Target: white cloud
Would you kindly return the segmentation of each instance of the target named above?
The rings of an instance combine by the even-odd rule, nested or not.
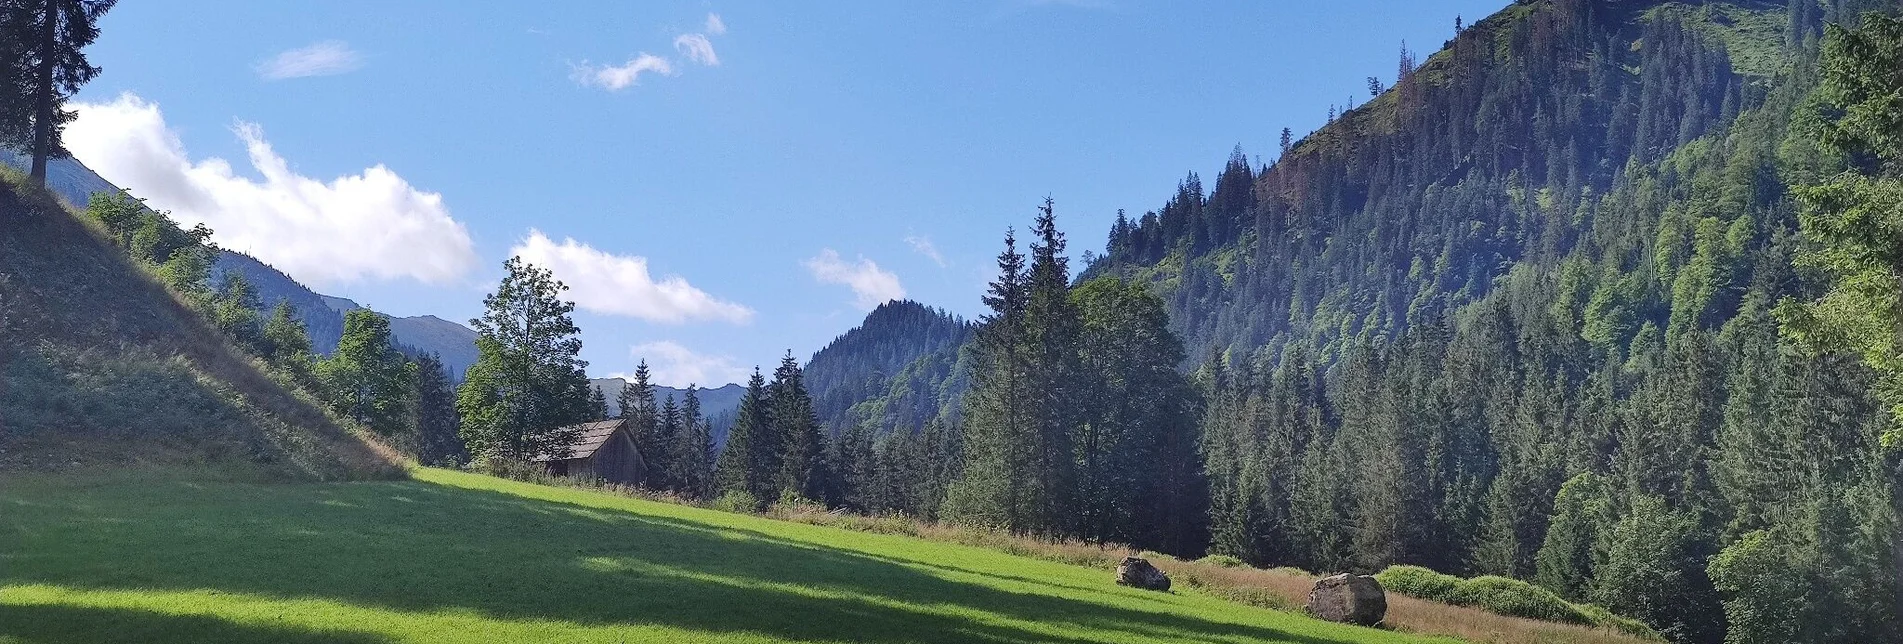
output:
[[[645,257],[612,255],[566,237],[559,245],[538,230],[532,229],[527,237],[509,252],[529,263],[548,270],[571,288],[567,294],[579,307],[599,313],[637,318],[653,322],[675,324],[693,320],[718,320],[741,324],[751,320],[754,311],[744,306],[721,300],[693,286],[680,276],[668,276],[658,281],[651,277]]]
[[[648,361],[651,382],[672,387],[683,388],[691,384],[709,388],[719,387],[726,384],[745,382],[751,371],[729,356],[699,354],[679,344],[669,341],[658,341],[632,346],[629,351],[634,359]],[[632,381],[632,375],[619,374],[614,377]]]
[[[717,14],[713,13],[709,13],[706,19],[704,30],[708,33],[716,35],[720,35],[725,34],[727,29],[721,17]]]
[[[895,274],[880,268],[872,261],[861,256],[856,263],[847,263],[835,250],[823,249],[819,256],[806,260],[804,264],[815,278],[822,283],[842,284],[851,288],[857,298],[855,303],[858,307],[869,310],[888,301],[905,298],[906,293]]]
[[[903,240],[912,247],[914,251],[930,259],[942,268],[948,266],[947,262],[929,237],[909,235]]]
[[[672,75],[674,71],[672,64],[666,59],[643,52],[621,66],[596,66],[585,63],[574,66],[571,78],[585,86],[591,86],[614,91],[619,91],[637,83],[641,74],[651,72],[663,75]]]
[[[685,34],[676,38],[674,42],[675,47],[689,60],[707,66],[718,66],[720,63],[711,43],[707,37],[701,34]]]
[[[230,163],[217,157],[192,162],[177,135],[166,124],[158,106],[127,92],[108,104],[74,103],[78,116],[65,130],[65,143],[74,156],[107,179],[145,199],[155,208],[169,211],[185,226],[204,223],[215,231],[214,241],[224,247],[249,253],[313,285],[330,285],[362,279],[412,279],[436,284],[452,283],[466,275],[478,261],[465,225],[453,219],[440,194],[419,190],[382,164],[325,182],[296,173],[273,149],[258,124],[240,123],[233,128],[261,181],[237,174]]]
[[[305,47],[285,51],[255,65],[254,69],[266,80],[275,80],[343,74],[360,68],[363,63],[361,55],[350,48],[346,42],[338,40],[321,41]]]

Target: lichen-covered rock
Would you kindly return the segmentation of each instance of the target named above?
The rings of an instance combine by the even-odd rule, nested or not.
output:
[[[1374,576],[1339,574],[1318,580],[1312,588],[1307,605],[1307,612],[1313,616],[1324,620],[1370,626],[1377,624],[1384,618],[1387,607],[1384,590]]]
[[[1137,588],[1159,591],[1168,591],[1172,585],[1168,576],[1145,559],[1137,557],[1127,557],[1118,565],[1116,583]]]

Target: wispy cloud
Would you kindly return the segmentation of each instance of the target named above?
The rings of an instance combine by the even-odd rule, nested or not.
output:
[[[819,255],[805,261],[804,265],[815,279],[823,283],[844,285],[849,287],[856,296],[855,305],[860,308],[869,310],[891,300],[903,299],[906,293],[896,275],[879,267],[876,263],[862,256],[855,262],[846,262],[834,249],[826,248]]]
[[[947,262],[929,237],[914,235],[909,235],[903,239],[916,252],[930,259],[942,268],[948,266]]]
[[[718,387],[730,383],[744,382],[750,371],[729,356],[701,354],[672,341],[655,341],[632,346],[630,350],[631,357],[637,361],[644,360],[649,364],[651,382],[678,388],[694,385],[705,387]],[[616,374],[623,380],[632,380],[632,375]]]
[[[622,65],[591,65],[585,62],[574,67],[571,78],[582,85],[596,87],[613,91],[619,91],[636,84],[643,73],[657,73],[663,75],[672,75],[674,71],[672,64],[666,59],[643,52]]]
[[[217,157],[193,161],[157,106],[128,92],[109,103],[73,103],[77,118],[67,126],[63,141],[75,157],[111,181],[148,200],[153,207],[168,210],[184,225],[207,224],[219,246],[252,254],[302,281],[321,286],[367,279],[412,279],[433,284],[452,284],[464,278],[478,261],[466,226],[452,217],[440,194],[419,190],[382,164],[326,181],[296,173],[291,163],[275,151],[259,125],[239,122],[232,131],[244,146],[257,179],[238,174],[231,163]]]
[[[743,324],[751,319],[754,311],[744,306],[717,298],[693,286],[681,276],[670,276],[657,280],[650,275],[646,257],[608,254],[570,238],[558,243],[533,228],[524,240],[511,249],[511,254],[549,271],[571,288],[567,294],[581,308],[603,314],[624,316],[660,323],[676,324],[696,320],[709,320]]]
[[[720,62],[711,43],[705,35],[699,34],[684,34],[675,39],[674,44],[677,50],[689,60],[707,66],[718,66]]]
[[[638,83],[642,75],[652,73],[668,76],[676,75],[677,69],[673,60],[643,52],[621,65],[593,65],[586,62],[572,66],[571,78],[581,85],[615,91],[623,90]],[[726,26],[718,14],[708,13],[702,33],[687,33],[677,36],[673,41],[674,48],[686,61],[705,66],[720,66],[720,60],[708,35],[720,35],[726,33]]]
[[[277,80],[343,74],[361,68],[363,64],[362,56],[342,40],[327,40],[297,49],[287,50],[255,65],[254,69],[266,80]]]

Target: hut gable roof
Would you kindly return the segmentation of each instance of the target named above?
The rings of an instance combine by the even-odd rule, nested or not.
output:
[[[585,423],[574,427],[579,429],[576,440],[569,445],[569,454],[564,458],[556,458],[547,454],[537,455],[531,460],[539,462],[582,459],[589,458],[607,442],[626,422],[622,419],[613,419],[604,421]]]

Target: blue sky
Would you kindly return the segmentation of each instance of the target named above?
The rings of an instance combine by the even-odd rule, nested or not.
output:
[[[1451,36],[1456,14],[1471,22],[1499,8],[1502,0],[1171,3],[1128,0],[789,3],[783,2],[172,2],[123,2],[107,16],[90,55],[106,71],[80,94],[81,117],[67,137],[79,159],[187,222],[207,221],[222,244],[257,255],[317,289],[399,316],[430,314],[466,322],[512,252],[527,254],[571,284],[592,375],[628,373],[639,356],[655,364],[664,384],[719,384],[790,349],[803,358],[855,324],[874,303],[898,294],[974,317],[1005,227],[1026,225],[1044,196],[1053,196],[1075,256],[1099,248],[1117,208],[1136,214],[1159,207],[1189,170],[1211,178],[1235,144],[1270,161],[1282,126],[1303,134],[1321,124],[1330,105],[1365,100],[1368,75],[1392,82],[1401,41],[1427,56]]]

